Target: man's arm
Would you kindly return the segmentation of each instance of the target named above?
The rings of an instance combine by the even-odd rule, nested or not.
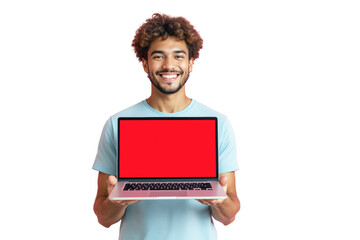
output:
[[[124,215],[127,206],[138,201],[115,201],[109,200],[108,196],[109,196],[117,181],[116,177],[100,172],[99,171],[98,180],[98,190],[94,205],[94,211],[97,216],[98,220],[100,224],[106,227],[110,227],[112,224],[116,223],[121,220]]]
[[[227,225],[234,221],[235,217],[237,213],[240,209],[240,202],[237,196],[236,190],[235,179],[235,173],[233,172],[226,173],[220,174],[220,183],[229,197],[225,199],[207,200],[197,200],[200,202],[207,205],[211,206],[212,216],[218,221],[226,225]]]

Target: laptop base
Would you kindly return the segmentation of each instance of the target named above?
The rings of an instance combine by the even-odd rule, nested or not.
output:
[[[214,181],[215,182],[210,182],[212,186],[212,190],[160,190],[162,191],[157,190],[153,190],[123,191],[124,185],[127,183],[123,182],[118,182],[112,191],[109,197],[110,200],[169,200],[174,199],[172,200],[185,199],[225,199],[228,197],[219,183]]]

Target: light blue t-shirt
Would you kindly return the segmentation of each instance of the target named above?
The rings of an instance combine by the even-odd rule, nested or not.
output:
[[[195,200],[145,200],[129,205],[121,222],[119,239],[124,240],[185,240],[213,240],[217,239],[217,233],[211,215],[210,207],[202,204]],[[238,170],[235,139],[230,123],[225,116],[194,100],[190,104],[187,108],[179,112],[173,113],[164,113],[153,109],[145,100],[112,116],[106,123],[101,136],[97,155],[93,167],[95,170],[112,175],[116,175],[117,147],[117,118],[122,117],[218,117],[218,142],[219,164],[219,173],[229,172]]]

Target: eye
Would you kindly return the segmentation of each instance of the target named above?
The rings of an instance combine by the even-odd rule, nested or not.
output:
[[[156,55],[152,57],[154,58],[152,59],[159,60],[160,60],[164,58],[162,55]]]
[[[175,58],[178,59],[183,59],[185,57],[182,55],[176,55]]]

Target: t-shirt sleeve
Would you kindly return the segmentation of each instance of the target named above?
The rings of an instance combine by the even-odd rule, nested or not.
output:
[[[111,118],[106,122],[106,123],[103,129],[100,139],[98,147],[98,151],[93,165],[93,169],[104,173],[112,175],[116,175],[116,158],[117,154],[116,147],[116,143],[113,124]]]
[[[219,172],[222,173],[230,172],[235,171],[239,169],[237,159],[236,145],[235,136],[231,125],[227,118],[225,117],[222,125],[220,130],[219,143]]]

